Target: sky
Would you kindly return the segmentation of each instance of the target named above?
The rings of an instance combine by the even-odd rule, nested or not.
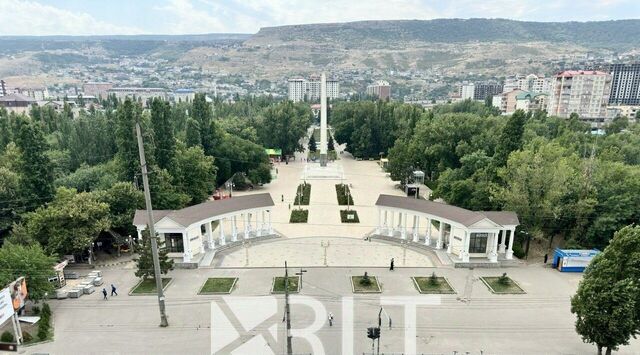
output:
[[[640,18],[640,0],[0,0],[0,35],[101,35],[124,34],[191,34],[214,33],[255,33],[262,27],[297,24],[358,21],[363,20],[420,19],[425,20],[439,18],[502,18],[531,21],[592,21]]]

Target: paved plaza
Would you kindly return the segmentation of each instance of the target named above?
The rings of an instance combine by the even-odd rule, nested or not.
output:
[[[223,252],[216,256],[213,263],[214,267],[269,267],[282,266],[285,259],[290,266],[317,267],[327,266],[336,267],[359,266],[384,267],[389,266],[391,258],[395,258],[395,265],[413,267],[430,267],[437,263],[435,254],[419,252],[396,245],[366,241],[362,239],[350,238],[322,237],[305,237],[303,238],[294,238],[278,239],[243,248],[237,248],[229,252]]]
[[[428,354],[480,354],[481,349],[484,354],[595,354],[595,347],[582,343],[573,326],[574,319],[570,312],[569,298],[575,291],[581,275],[564,273],[534,265],[526,267],[503,269],[399,268],[392,272],[385,268],[309,268],[303,279],[301,294],[319,301],[323,310],[335,314],[336,324],[331,328],[324,321],[326,314],[316,316],[308,306],[294,304],[291,311],[293,329],[306,328],[318,317],[323,326],[315,333],[323,344],[325,354],[338,354],[342,352],[343,331],[352,334],[354,354],[370,351],[371,342],[366,337],[366,327],[375,325],[379,308],[385,297],[412,296],[418,299],[432,297],[418,294],[411,281],[410,276],[428,276],[433,270],[448,279],[458,294],[442,296],[440,305],[417,307],[416,352]],[[81,353],[140,354],[204,354],[210,352],[210,309],[212,301],[222,304],[222,296],[200,296],[196,294],[207,277],[232,276],[239,278],[233,296],[269,296],[272,277],[283,275],[283,270],[274,268],[246,269],[220,269],[174,270],[169,275],[175,279],[166,290],[167,310],[170,324],[169,328],[160,328],[156,296],[130,296],[125,293],[138,282],[130,268],[103,270],[106,283],[116,283],[121,294],[104,302],[99,292],[77,299],[51,301],[55,317],[55,342],[22,349],[21,353],[77,354]],[[393,321],[392,329],[388,330],[386,317],[383,321],[381,352],[405,352],[404,307],[387,305],[385,309]],[[478,276],[496,276],[505,271],[525,289],[526,295],[494,295],[478,280]],[[282,354],[283,338],[282,308],[284,303],[282,295],[277,295],[278,310],[266,323],[240,335],[246,340],[276,325],[277,342],[269,346],[274,353]],[[352,295],[348,275],[362,275],[365,271],[377,276],[382,285],[383,294]],[[353,325],[344,327],[344,296],[353,298]],[[294,353],[311,353],[310,344],[303,339],[293,338]],[[640,341],[634,340],[631,345],[623,348],[620,354],[640,353]]]

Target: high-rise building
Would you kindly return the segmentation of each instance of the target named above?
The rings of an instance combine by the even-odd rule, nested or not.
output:
[[[599,71],[570,70],[561,72],[554,77],[548,105],[548,111],[549,115],[567,118],[573,113],[577,114],[582,118],[589,119],[602,118],[606,118],[606,107],[609,100],[609,96],[611,85],[611,75],[605,72]]]
[[[492,97],[499,94],[503,92],[503,85],[498,83],[490,82],[479,82],[475,83],[469,83],[461,85],[459,90],[459,94],[462,100],[470,99],[475,100],[484,100],[488,97]]]
[[[5,81],[0,79],[0,97],[4,96],[8,94],[6,89],[6,85]]]
[[[321,94],[321,83],[320,76],[311,76],[308,80],[301,78],[293,78],[288,80],[288,99],[294,102],[305,101],[319,101]],[[339,83],[336,79],[326,79],[327,98],[334,99],[339,97]]]
[[[498,83],[490,82],[482,82],[474,84],[474,89],[473,100],[484,100],[488,97],[492,98],[495,95],[502,93],[503,89],[503,85]]]
[[[640,63],[634,63],[632,64],[610,64],[604,69],[611,74],[611,90],[608,103],[615,105],[640,105]]]
[[[526,76],[522,75],[517,75],[510,77],[506,78],[503,88],[503,92],[506,93],[510,92],[514,90],[520,90],[535,93],[549,93],[551,90],[551,80],[542,76],[538,76],[534,74],[530,74]]]
[[[366,93],[371,96],[374,96],[381,100],[386,100],[390,99],[391,93],[391,88],[389,82],[380,80],[372,84],[367,86]]]

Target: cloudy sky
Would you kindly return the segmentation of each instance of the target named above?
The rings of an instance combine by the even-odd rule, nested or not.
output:
[[[640,18],[640,0],[321,0],[83,0],[0,0],[0,35],[85,35],[108,34],[188,34],[221,32],[230,33],[256,33],[260,27],[294,24],[355,21],[362,20],[456,18],[482,17],[537,21],[583,21]]]

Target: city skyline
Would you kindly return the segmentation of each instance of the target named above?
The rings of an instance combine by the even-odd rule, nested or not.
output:
[[[117,0],[106,3],[91,3],[75,0],[55,0],[47,1],[25,0],[0,0],[0,22],[4,24],[0,32],[0,36],[21,35],[89,35],[148,34],[256,33],[261,27],[316,23],[349,22],[353,21],[414,19],[425,20],[440,18],[504,18],[522,21],[559,22],[572,21],[597,21],[640,18],[640,4],[630,0],[562,1],[521,1],[516,3],[504,0],[488,2],[476,2],[465,0],[445,3],[441,2],[417,0],[376,0],[354,4],[331,0],[322,4],[288,0],[249,1],[229,0],[174,0],[156,1],[146,0],[131,2]]]

